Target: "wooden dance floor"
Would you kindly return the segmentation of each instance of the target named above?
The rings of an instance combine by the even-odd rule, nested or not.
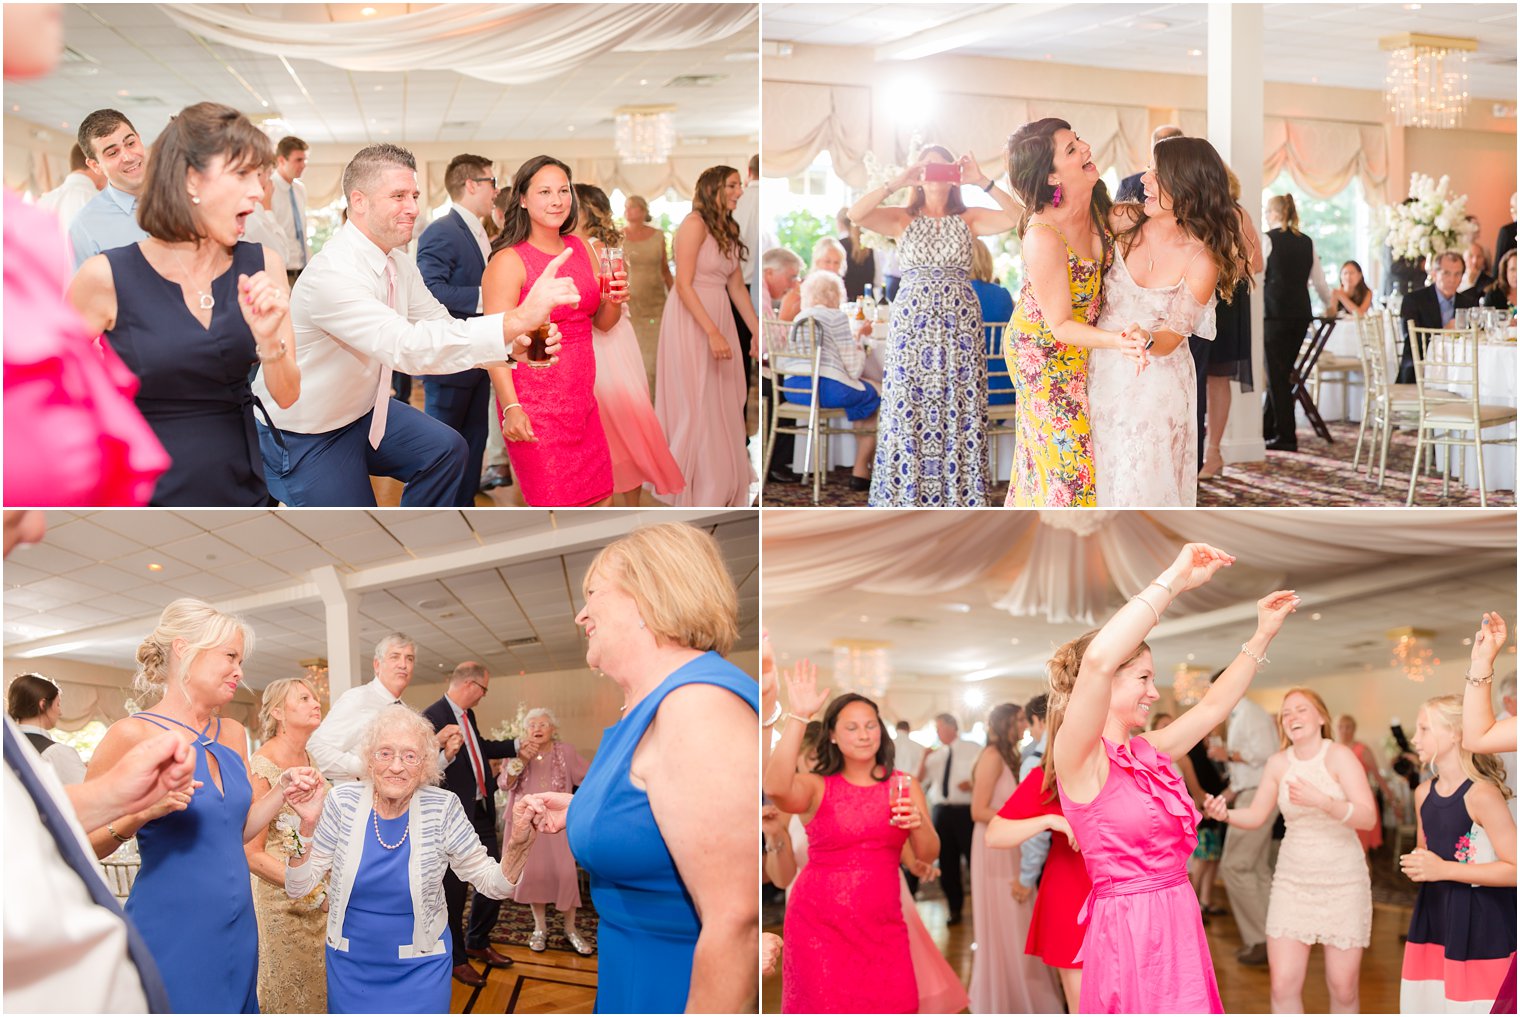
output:
[[[597,956],[583,957],[566,951],[552,950],[536,953],[524,947],[493,944],[497,951],[513,959],[516,964],[506,969],[489,969],[486,986],[477,991],[453,979],[450,1013],[503,1014],[572,1014],[593,1013],[597,980]],[[478,971],[482,964],[473,962]]]
[[[1361,1013],[1398,1013],[1399,983],[1403,946],[1400,936],[1407,932],[1411,909],[1397,905],[1374,904],[1372,942],[1363,957],[1360,1001]],[[1224,1008],[1229,1013],[1270,1013],[1269,978],[1267,966],[1249,967],[1237,963],[1234,956],[1240,945],[1233,918],[1229,915],[1211,917],[1206,930]],[[974,936],[970,920],[971,904],[965,904],[966,921],[955,927],[946,926],[947,911],[942,899],[918,901],[918,911],[933,938],[964,983],[970,984]],[[1303,998],[1305,1013],[1328,1012],[1329,1002],[1325,986],[1322,949],[1316,948],[1311,957]],[[763,981],[763,1010],[766,1014],[781,1012],[781,979],[779,973]],[[1226,898],[1222,888],[1215,891],[1220,901]],[[770,928],[779,935],[781,928]]]

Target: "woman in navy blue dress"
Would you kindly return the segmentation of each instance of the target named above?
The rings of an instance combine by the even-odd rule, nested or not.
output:
[[[279,254],[258,244],[240,242],[247,218],[262,203],[263,180],[274,160],[269,139],[236,110],[211,102],[188,107],[172,120],[152,147],[137,215],[149,239],[86,259],[70,286],[69,298],[93,333],[100,332],[139,381],[136,404],[173,461],[158,481],[149,504],[161,506],[261,506],[270,504],[254,421],[256,401],[249,382],[253,368],[262,366],[270,391],[282,408],[291,405],[300,394],[284,267]]]
[[[253,634],[244,622],[192,598],[171,602],[138,652],[137,690],[162,696],[151,711],[141,711],[112,725],[92,757],[86,779],[105,772],[135,746],[168,730],[182,735],[195,751],[195,782],[144,811],[122,818],[91,834],[91,841],[102,858],[136,835],[142,863],[126,906],[158,965],[175,1013],[257,1013],[256,980],[258,963],[257,928],[243,843],[266,828],[285,801],[309,797],[321,779],[311,768],[291,768],[279,786],[253,806],[243,725],[217,714],[232,698],[241,679],[241,661]]]
[[[712,536],[682,523],[642,528],[604,548],[582,582],[586,603],[576,620],[588,634],[587,662],[621,685],[626,697],[622,719],[605,731],[585,781],[573,796],[556,792],[523,797],[544,807],[541,830],[568,829],[571,851],[588,875],[598,918],[599,971],[596,1007],[598,1013],[738,1012],[753,1006],[758,974],[758,912],[754,881],[759,865],[757,682],[723,658],[738,636],[738,596]]]

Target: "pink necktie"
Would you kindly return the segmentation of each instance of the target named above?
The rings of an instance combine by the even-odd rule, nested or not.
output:
[[[384,434],[390,398],[391,383],[393,371],[390,366],[382,366],[368,437],[371,448],[378,448]],[[394,264],[387,255],[385,263],[385,272],[387,283],[387,305],[396,310],[396,274]]]

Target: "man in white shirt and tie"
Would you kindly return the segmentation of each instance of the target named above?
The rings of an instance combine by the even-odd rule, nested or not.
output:
[[[487,695],[490,679],[487,669],[477,662],[467,661],[455,666],[445,695],[421,712],[440,733],[456,726],[463,740],[463,747],[444,770],[443,786],[457,796],[492,858],[499,858],[495,800],[496,782],[488,761],[517,756],[514,741],[483,738],[475,721],[474,707]],[[462,927],[466,885],[449,870],[443,880],[453,945],[454,978],[473,987],[485,985],[485,977],[470,965],[469,958],[479,959],[492,967],[509,967],[514,961],[493,949],[489,937],[496,924],[500,902],[477,893],[472,898],[468,931]]]
[[[457,431],[390,396],[392,370],[424,374],[447,373],[527,355],[528,332],[547,322],[554,307],[581,299],[572,279],[556,277],[572,248],[555,257],[515,310],[458,321],[430,292],[405,247],[410,242],[419,210],[414,156],[398,146],[380,143],[361,150],[345,169],[342,185],[348,201],[348,220],[313,259],[292,291],[290,310],[302,380],[302,397],[283,410],[269,397],[261,371],[252,385],[270,416],[257,422],[267,483],[273,496],[290,506],[375,506],[370,476],[387,476],[405,483],[401,506],[453,506],[469,463],[467,444]],[[550,323],[549,353],[558,353],[557,329]]]
[[[1265,922],[1271,882],[1270,851],[1276,809],[1268,820],[1252,831],[1232,826],[1227,830],[1220,862],[1220,871],[1243,944],[1236,956],[1239,962],[1253,967],[1267,964]],[[1278,736],[1274,719],[1261,706],[1243,697],[1229,714],[1226,731],[1226,747],[1211,747],[1208,752],[1210,759],[1228,764],[1230,787],[1227,794],[1234,809],[1249,806],[1260,783],[1267,759],[1278,749]]]
[[[283,251],[289,283],[293,287],[297,278],[310,260],[310,250],[306,231],[307,197],[304,183],[300,179],[308,162],[309,146],[303,139],[287,135],[277,143],[272,212],[284,245]]]
[[[381,639],[375,647],[373,665],[375,677],[371,682],[348,690],[333,703],[327,715],[308,740],[307,747],[319,770],[331,781],[360,780],[369,773],[369,763],[357,753],[365,730],[385,707],[402,702],[401,697],[412,679],[416,658],[414,642],[402,633],[391,633]],[[441,764],[446,768],[463,744],[458,727],[451,725],[437,731]]]
[[[955,925],[961,922],[965,894],[961,871],[962,857],[969,863],[973,829],[971,814],[971,778],[976,759],[982,747],[959,737],[957,719],[946,712],[935,717],[936,729],[941,745],[927,754],[922,765],[921,782],[932,806],[933,825],[941,840],[940,866],[942,887],[946,897],[949,916],[946,924]]]

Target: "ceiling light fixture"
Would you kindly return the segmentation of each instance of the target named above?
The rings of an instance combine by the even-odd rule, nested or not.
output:
[[[147,565],[147,570],[155,572],[160,572],[164,570],[164,566],[162,564],[154,562]]]
[[[1388,67],[1385,79],[1387,104],[1397,126],[1448,129],[1461,126],[1469,105],[1466,67],[1467,53],[1478,50],[1476,39],[1427,35],[1416,33],[1402,33],[1379,39],[1380,48],[1389,52]]]
[[[1433,674],[1433,669],[1441,663],[1435,655],[1431,640],[1437,635],[1434,631],[1408,626],[1388,630],[1386,635],[1393,643],[1390,659],[1391,665],[1399,668],[1410,681],[1423,682]]]
[[[676,141],[672,116],[674,105],[622,107],[614,111],[615,149],[620,162],[632,165],[655,165],[667,162]]]
[[[841,639],[833,642],[833,686],[841,692],[853,692],[878,700],[884,693],[893,673],[887,653],[890,643],[877,641]]]

